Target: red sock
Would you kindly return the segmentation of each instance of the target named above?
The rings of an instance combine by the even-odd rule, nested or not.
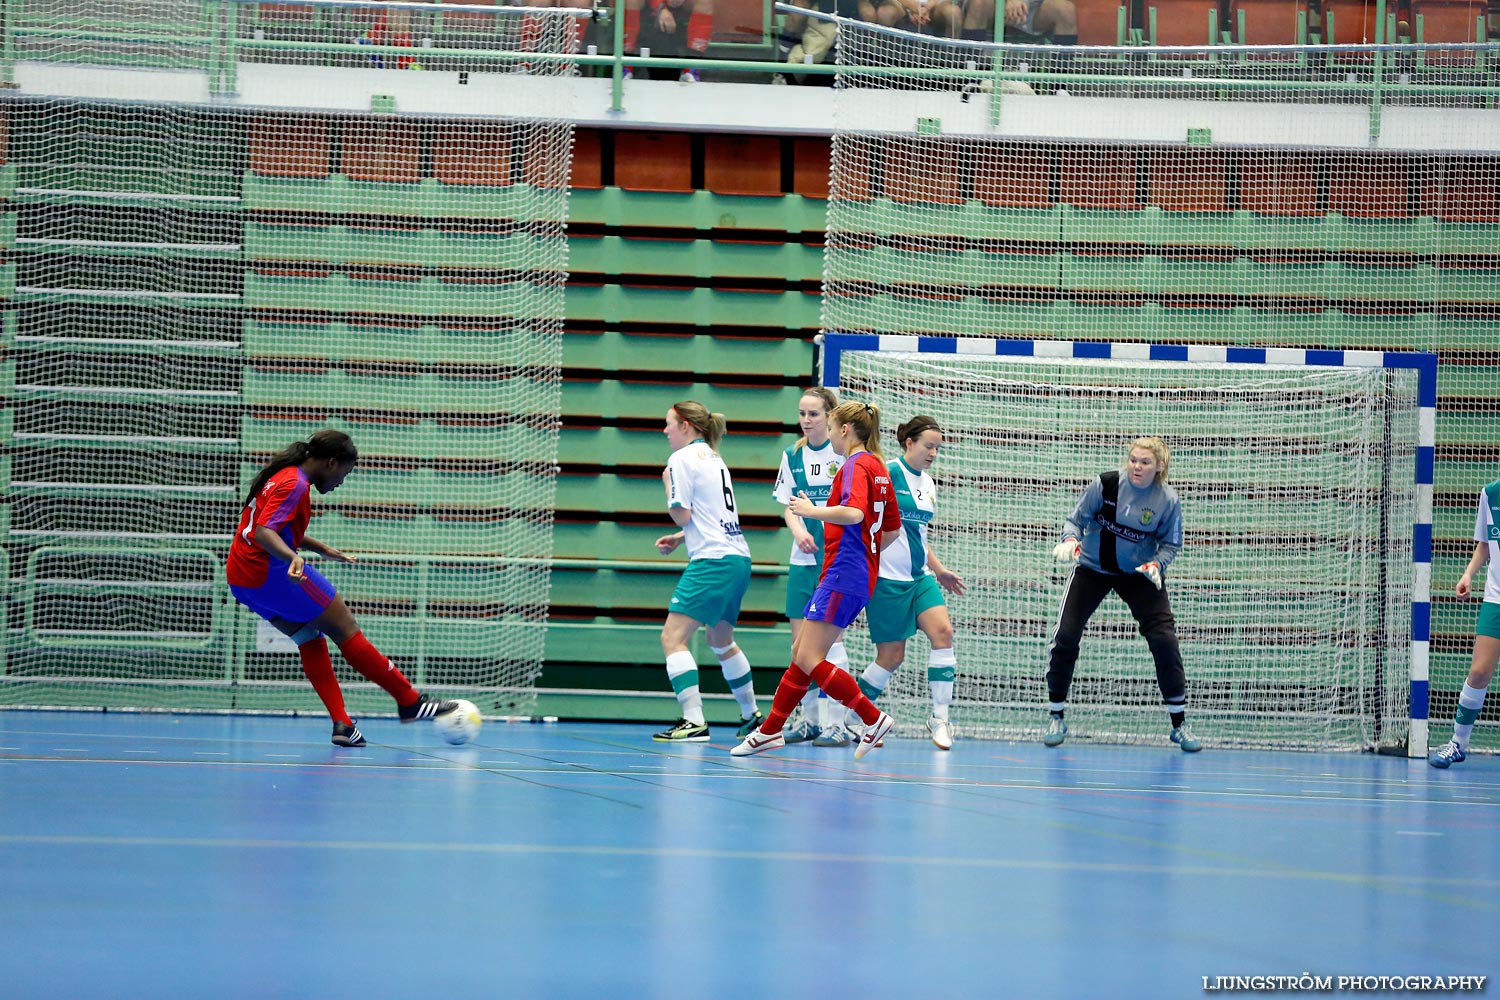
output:
[[[831,697],[855,711],[867,726],[876,722],[882,713],[861,691],[858,684],[850,674],[838,668],[828,660],[824,660],[811,672],[810,679]]]
[[[807,692],[809,685],[808,675],[793,663],[788,667],[780,681],[773,698],[772,709],[760,726],[760,731],[767,736],[781,732],[786,720]]]
[[[688,48],[692,51],[700,54],[705,53],[708,47],[712,30],[713,18],[711,14],[695,11],[689,17],[687,29],[687,36]]]
[[[339,646],[342,655],[359,673],[380,686],[395,699],[398,705],[403,707],[416,703],[421,696],[391,661],[378,652],[361,633],[357,632]]]
[[[302,668],[327,710],[332,721],[353,725],[352,719],[347,714],[341,689],[334,672],[326,640],[321,637],[298,646]]]
[[[636,51],[640,22],[640,11],[626,8],[624,19],[624,34],[623,43],[624,51],[628,53]]]

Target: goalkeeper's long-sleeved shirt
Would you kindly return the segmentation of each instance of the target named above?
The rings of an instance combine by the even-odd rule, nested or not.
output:
[[[1130,573],[1139,565],[1152,561],[1157,562],[1163,574],[1182,546],[1182,524],[1178,497],[1170,485],[1154,482],[1147,489],[1138,489],[1131,484],[1128,473],[1120,471],[1116,506],[1112,510],[1106,503],[1102,478],[1098,477],[1085,489],[1073,513],[1064,526],[1063,538],[1078,538],[1081,547],[1080,562],[1090,569],[1100,572]],[[1107,566],[1109,543],[1104,537],[1106,533],[1113,538],[1114,566]]]

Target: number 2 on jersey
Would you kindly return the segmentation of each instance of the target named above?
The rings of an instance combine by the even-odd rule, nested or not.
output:
[[[887,505],[887,501],[879,500],[872,503],[872,511],[874,515],[874,519],[870,527],[870,554],[879,554],[878,536],[884,519],[883,513]]]

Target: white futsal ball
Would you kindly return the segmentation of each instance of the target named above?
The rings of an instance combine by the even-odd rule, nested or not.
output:
[[[460,745],[468,743],[478,735],[482,724],[482,718],[477,708],[472,702],[465,700],[458,700],[456,709],[435,717],[434,725],[439,735],[447,742],[454,745]]]

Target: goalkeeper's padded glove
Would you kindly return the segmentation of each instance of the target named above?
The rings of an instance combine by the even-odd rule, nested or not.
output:
[[[1077,539],[1067,538],[1053,548],[1053,555],[1059,562],[1070,563],[1077,561],[1081,553],[1081,546]]]
[[[1153,560],[1135,567],[1135,571],[1143,574],[1149,579],[1156,589],[1160,590],[1163,585],[1163,581],[1159,564]]]

